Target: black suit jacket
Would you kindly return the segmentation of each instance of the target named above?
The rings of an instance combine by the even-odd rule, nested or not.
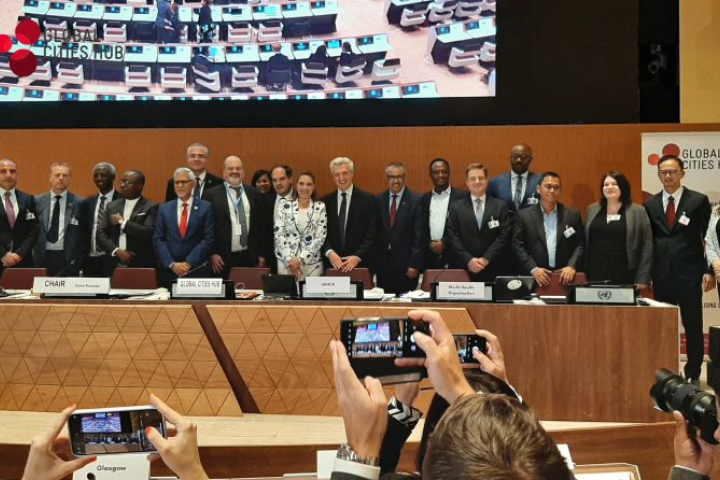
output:
[[[84,200],[68,191],[65,213],[65,231],[63,243],[64,249],[64,258],[68,266],[65,272],[69,275],[77,275],[85,260],[88,249],[87,240],[89,236],[88,232],[89,223],[86,215],[87,211]],[[34,262],[37,267],[43,267],[46,248],[46,228],[50,223],[51,219],[49,218],[51,202],[55,202],[51,198],[51,192],[46,192],[35,197],[35,203],[37,211],[37,215],[40,225],[38,238],[33,251]],[[69,266],[73,262],[73,266]]]
[[[85,210],[85,215],[88,221],[87,238],[85,241],[88,252],[90,252],[92,230],[96,220],[95,215],[95,210],[99,200],[100,194],[96,194],[89,197],[86,197],[84,202]],[[121,198],[119,192],[113,189],[112,194],[113,201]],[[106,207],[111,203],[106,201]],[[102,249],[98,243],[98,248]]]
[[[455,268],[467,269],[468,262],[472,259],[481,257],[488,260],[489,264],[480,274],[480,278],[484,280],[492,280],[503,271],[504,264],[503,259],[507,254],[511,233],[511,226],[508,211],[505,202],[486,196],[483,208],[482,230],[478,227],[472,198],[470,194],[466,193],[463,198],[452,203],[449,207],[444,239],[451,256]],[[498,226],[491,228],[492,222],[499,222]]]
[[[34,267],[32,251],[35,244],[38,238],[40,226],[34,197],[18,190],[15,190],[18,206],[18,210],[16,213],[16,222],[11,230],[4,206],[4,199],[0,199],[3,203],[0,207],[0,258],[11,251],[23,258],[17,267],[30,268]]]
[[[379,235],[378,252],[390,253],[392,268],[400,268],[403,273],[410,267],[422,271],[424,260],[424,251],[421,206],[421,198],[406,187],[402,196],[396,201],[397,209],[395,225],[391,229],[389,219],[390,202],[389,189],[377,196],[381,219]]]
[[[155,226],[158,210],[157,204],[144,198],[140,197],[124,227],[124,232],[126,236],[126,249],[135,254],[132,260],[127,266],[134,268],[156,268],[157,262],[153,243]],[[111,216],[117,213],[123,215],[126,201],[123,197],[109,203],[105,208],[103,221],[98,228],[97,239],[99,247],[105,251],[108,256],[108,274],[112,273],[119,263],[117,257],[111,257],[113,251],[119,247],[119,241],[121,233],[121,225],[112,225]]]
[[[270,217],[267,201],[259,191],[251,186],[242,186],[250,204],[250,213],[248,239],[248,251],[253,263],[257,264],[259,255],[267,259],[273,255],[271,250],[273,246],[271,227],[268,222]],[[204,191],[203,199],[211,203],[213,208],[215,219],[215,244],[213,253],[221,256],[226,263],[231,254],[232,220],[229,209],[227,191],[223,183],[215,187]]]
[[[523,274],[528,274],[536,267],[550,269],[544,226],[543,213],[540,204],[520,210],[515,219],[515,225],[512,243],[512,247]],[[584,236],[584,228],[578,211],[558,203],[557,207],[558,215],[556,254],[556,261],[555,270],[569,265],[579,272],[583,266],[585,241]],[[575,231],[572,235],[566,236],[565,232],[571,228]]]
[[[653,280],[666,280],[673,279],[694,282],[700,282],[707,268],[704,252],[704,239],[711,213],[711,207],[707,196],[689,189],[685,187],[680,200],[676,207],[676,221],[674,226],[671,230],[668,225],[663,207],[661,192],[652,197],[645,205],[650,221],[653,234],[653,264],[651,276]],[[681,224],[680,219],[684,215],[690,220],[686,226]]]
[[[215,186],[223,184],[223,179],[214,175],[209,172],[207,172],[202,192],[203,196],[206,191]],[[167,183],[165,202],[176,199],[177,197],[174,188],[174,179],[170,178]]]
[[[361,267],[373,268],[375,258],[373,248],[377,239],[378,219],[377,204],[374,196],[354,186],[346,219],[345,242],[341,246],[338,210],[338,192],[334,191],[323,199],[326,206],[328,221],[328,230],[325,244],[324,253],[331,249],[341,257],[352,255],[358,256],[362,260]],[[326,266],[330,265],[326,256]]]

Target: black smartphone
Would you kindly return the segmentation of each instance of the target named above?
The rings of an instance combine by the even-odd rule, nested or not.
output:
[[[455,334],[453,335],[459,359],[461,364],[478,364],[479,362],[473,357],[473,349],[476,347],[483,353],[487,354],[487,340],[483,337],[473,334]]]
[[[420,332],[430,335],[429,324],[425,322],[411,320],[407,318],[374,318],[343,319],[341,323],[341,341],[346,348],[351,365],[358,377],[373,376],[385,384],[413,381],[419,381],[427,375],[424,367],[406,367],[400,368],[395,365],[395,358],[423,358],[425,354],[414,341],[413,333]]]
[[[161,433],[163,437],[167,437],[164,419],[158,410],[151,406],[138,406],[136,407],[126,407],[95,409],[77,410],[72,414],[68,422],[69,433],[72,450],[75,456],[86,455],[149,452],[157,451],[145,436],[145,428],[154,427]]]

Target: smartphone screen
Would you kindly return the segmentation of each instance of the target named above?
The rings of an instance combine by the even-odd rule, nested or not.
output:
[[[115,409],[79,410],[73,413],[68,422],[72,450],[75,455],[88,455],[141,452],[154,452],[155,449],[145,436],[145,428],[154,427],[166,438],[165,424],[160,412],[152,407],[128,407]]]
[[[474,357],[472,352],[475,347],[479,348],[482,353],[487,353],[487,342],[485,338],[477,335],[457,334],[453,335],[459,359],[461,364],[477,364],[479,363]]]
[[[405,318],[388,318],[374,319],[360,319],[343,321],[343,338],[349,357],[354,359],[371,358],[386,358],[425,357],[424,352],[416,344],[412,334],[417,331],[428,333],[428,324],[420,321],[415,321]]]

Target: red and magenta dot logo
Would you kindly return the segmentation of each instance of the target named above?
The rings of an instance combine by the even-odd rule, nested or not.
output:
[[[34,73],[37,67],[37,58],[28,48],[23,48],[14,52],[10,57],[10,69],[17,77],[25,77]],[[29,46],[33,45],[40,38],[41,32],[38,24],[31,20],[23,20],[17,24],[15,31],[15,37],[19,43]],[[13,43],[12,38],[8,35],[1,34],[0,37],[0,53],[7,53],[12,49]]]
[[[671,143],[664,146],[662,150],[662,154],[660,155],[654,153],[648,156],[647,161],[652,166],[657,166],[658,163],[661,157],[667,155],[671,155],[680,156],[680,147],[675,144]]]

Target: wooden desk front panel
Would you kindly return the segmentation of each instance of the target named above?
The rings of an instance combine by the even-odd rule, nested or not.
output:
[[[190,305],[114,305],[26,304],[4,304],[0,310],[0,410],[16,410],[56,412],[75,402],[80,409],[147,404],[151,392],[163,398],[175,409],[187,415],[230,416],[242,415],[236,398]]]

